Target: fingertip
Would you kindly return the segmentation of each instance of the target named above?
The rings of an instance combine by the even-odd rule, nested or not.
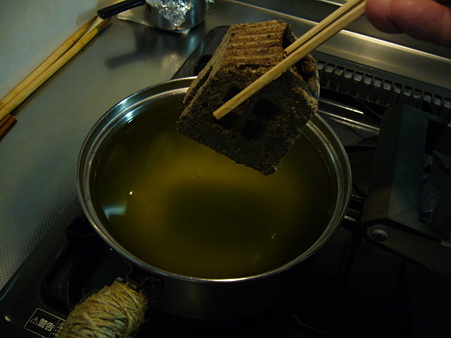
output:
[[[390,15],[390,8],[393,0],[367,0],[365,7],[365,14],[367,18],[370,23],[383,32],[388,33],[402,33],[402,31],[395,22],[391,20]]]

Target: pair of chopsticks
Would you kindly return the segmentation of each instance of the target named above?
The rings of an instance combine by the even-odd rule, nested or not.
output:
[[[96,16],[84,25],[66,41],[39,66],[0,101],[0,138],[15,121],[15,117],[9,114],[15,109],[38,88],[54,74],[74,56],[86,45],[91,41],[106,24],[109,20],[104,20]]]
[[[359,17],[364,13],[365,4],[365,0],[350,0],[319,23],[285,49],[286,57],[279,63],[268,71],[215,111],[213,115],[219,120],[242,103],[278,77],[320,45],[343,29],[353,21]]]

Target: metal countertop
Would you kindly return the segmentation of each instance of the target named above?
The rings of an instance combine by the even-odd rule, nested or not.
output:
[[[206,34],[214,27],[238,23],[282,19],[291,24],[295,34],[299,36],[312,26],[315,22],[278,12],[276,8],[266,9],[236,1],[216,0],[209,8],[205,22],[187,33],[178,33],[159,31],[149,27],[113,18],[110,24],[84,49],[21,105],[15,112],[18,122],[0,142],[0,253],[0,288],[2,288],[49,229],[76,197],[76,169],[78,154],[84,140],[92,126],[110,107],[131,94],[144,88],[163,81],[169,80]],[[320,47],[321,51],[374,67],[382,67],[389,71],[401,73],[433,63],[430,71],[419,75],[424,82],[433,79],[441,85],[447,81],[443,76],[435,76],[451,65],[449,58],[423,51],[417,51],[372,37],[367,37],[354,32],[343,32]],[[287,7],[287,1],[273,1],[273,6]],[[355,24],[355,28],[367,24],[362,17]],[[417,56],[406,67],[406,61],[413,53]],[[314,0],[300,0],[290,2],[296,5]],[[320,4],[331,11],[335,7],[330,4]],[[392,63],[384,61],[387,55],[391,55]]]

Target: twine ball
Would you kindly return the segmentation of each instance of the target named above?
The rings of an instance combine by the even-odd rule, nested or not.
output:
[[[147,308],[147,297],[141,292],[136,292],[124,283],[116,281],[110,286],[105,287],[98,292],[90,296],[83,302],[77,305],[70,314],[60,330],[58,337],[65,337],[69,338],[82,337],[131,337],[133,333],[137,330],[144,320],[145,312]]]

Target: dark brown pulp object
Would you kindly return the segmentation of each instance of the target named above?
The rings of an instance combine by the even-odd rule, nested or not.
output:
[[[317,102],[319,95],[318,73],[315,60],[309,55],[227,115],[218,121],[213,115],[214,111],[270,69],[283,60],[286,55],[284,49],[296,40],[290,26],[282,21],[268,21],[268,22],[232,25],[212,58],[199,75],[187,92],[184,102],[187,106],[178,122],[178,129],[182,134],[203,144],[241,164],[251,167],[266,175],[274,173],[278,165],[294,143],[300,136],[303,128],[317,110]]]

